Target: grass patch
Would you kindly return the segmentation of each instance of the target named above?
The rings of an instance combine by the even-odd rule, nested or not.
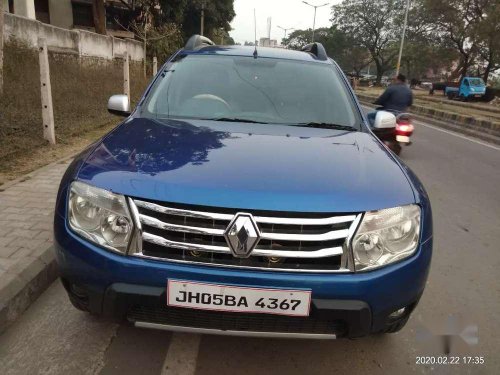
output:
[[[106,123],[99,127],[88,131],[82,134],[74,136],[68,139],[63,143],[59,143],[53,146],[47,144],[32,148],[31,152],[19,154],[14,158],[4,159],[0,165],[0,190],[2,184],[20,177],[46,165],[54,162],[58,160],[75,154],[97,140],[117,126],[116,121]]]

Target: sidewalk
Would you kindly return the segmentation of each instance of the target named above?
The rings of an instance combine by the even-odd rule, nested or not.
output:
[[[0,334],[4,331],[57,276],[57,272],[52,245],[52,228],[54,205],[60,180],[70,161],[66,159],[46,166],[25,176],[20,179],[0,186]]]

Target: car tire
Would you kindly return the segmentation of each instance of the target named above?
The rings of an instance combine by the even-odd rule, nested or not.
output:
[[[384,329],[379,332],[381,334],[387,334],[399,332],[407,323],[410,315],[407,315],[407,316],[403,318],[392,323],[389,323]]]
[[[71,304],[77,309],[81,311],[88,312],[89,312],[89,308],[87,303],[84,302],[78,298],[70,294],[68,294]]]

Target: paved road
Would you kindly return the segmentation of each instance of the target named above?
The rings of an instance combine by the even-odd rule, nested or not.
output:
[[[71,307],[59,282],[54,283],[0,339],[0,371],[4,374],[158,374],[314,374],[350,373],[354,374],[419,373],[467,373],[500,374],[500,315],[500,284],[499,280],[500,250],[498,239],[500,224],[500,149],[451,135],[418,123],[413,145],[403,150],[402,158],[421,178],[431,197],[435,221],[435,253],[428,285],[420,304],[405,329],[396,335],[372,337],[357,340],[319,341],[294,341],[174,334],[111,324],[77,311]],[[486,364],[416,365],[416,356],[438,356],[443,354],[442,343],[436,339],[418,340],[417,335],[425,325],[436,333],[444,333],[450,315],[456,319],[458,326],[477,325],[479,340],[476,346],[468,346],[457,339],[452,340],[452,355],[467,356],[483,356]]]

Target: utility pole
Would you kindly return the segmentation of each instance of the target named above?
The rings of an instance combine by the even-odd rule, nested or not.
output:
[[[409,8],[410,6],[410,0],[406,0],[406,6],[404,22],[400,47],[399,53],[396,70],[396,76],[399,75],[399,74],[401,63],[403,48],[405,36],[407,25]]]
[[[303,3],[314,8],[313,29],[312,27],[312,41],[314,44],[315,30],[315,21],[317,8],[323,7],[327,5],[329,5],[329,3],[327,3],[320,5],[313,5],[305,1],[303,1]]]
[[[276,26],[279,28],[283,30],[284,32],[284,39],[286,39],[287,35],[287,31],[292,30],[294,30],[293,26],[292,28],[285,28],[280,26]]]
[[[147,33],[147,18],[146,21],[144,28],[144,34],[143,47],[144,51],[143,58],[143,72],[145,79],[147,75]]]
[[[3,95],[3,45],[4,47],[3,40],[4,18],[4,1],[0,0],[0,96]]]
[[[128,52],[125,52],[123,58],[124,58],[123,65],[123,93],[128,96],[129,107],[130,105],[130,76],[129,57]]]
[[[42,112],[43,130],[43,137],[52,145],[56,144],[55,133],[53,107],[49,65],[47,44],[45,38],[38,38],[39,56],[40,78]]]
[[[204,26],[205,8],[205,4],[206,3],[202,2],[201,7],[201,16],[200,35],[203,36],[204,34]]]

